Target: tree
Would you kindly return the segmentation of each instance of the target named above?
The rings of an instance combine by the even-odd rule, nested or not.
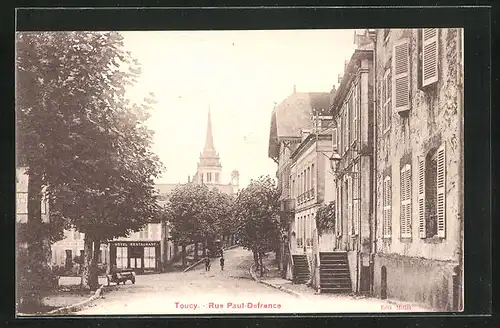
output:
[[[97,256],[101,242],[139,230],[159,213],[154,186],[154,178],[160,174],[161,166],[158,159],[150,150],[152,133],[145,125],[150,107],[155,98],[152,94],[139,105],[125,98],[125,88],[134,84],[141,71],[140,66],[123,47],[123,38],[117,32],[58,32],[40,33],[18,33],[16,59],[17,77],[16,81],[17,139],[19,161],[27,166],[35,196],[42,186],[48,186],[49,196],[54,204],[50,218],[58,217],[85,234],[84,269],[82,275],[82,287],[97,288]],[[38,212],[28,210],[28,218],[38,222]]]
[[[262,176],[256,180],[252,180],[248,186],[240,191],[234,205],[234,215],[237,220],[237,232],[241,245],[245,248],[253,252],[255,264],[260,270],[260,275],[263,275],[264,268],[262,262],[263,255],[267,252],[275,250],[275,246],[280,237],[279,216],[280,207],[279,202],[280,192],[275,183],[275,181],[268,176]]]
[[[318,233],[320,236],[324,233],[330,231],[335,231],[336,210],[334,201],[332,201],[327,204],[322,204],[318,209],[316,213],[316,225]]]
[[[232,201],[231,197],[214,188],[210,190],[207,185],[186,184],[179,186],[173,190],[169,198],[168,211],[172,226],[171,234],[173,239],[182,246],[182,262],[184,267],[186,264],[186,246],[192,243],[195,243],[195,258],[197,258],[197,246],[200,242],[204,244],[204,249],[224,231],[227,227],[227,222],[231,216],[231,211]]]

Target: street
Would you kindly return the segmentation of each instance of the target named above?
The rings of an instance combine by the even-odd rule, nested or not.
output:
[[[225,270],[221,271],[217,258],[212,261],[211,271],[206,272],[203,265],[199,265],[196,269],[185,273],[179,272],[137,276],[137,280],[135,285],[129,283],[118,286],[116,290],[109,293],[105,293],[103,297],[93,302],[85,309],[74,314],[79,315],[114,315],[133,314],[137,315],[160,314],[195,314],[240,313],[311,313],[374,312],[392,312],[390,304],[377,299],[369,298],[356,299],[350,296],[340,295],[318,295],[310,294],[300,298],[257,282],[252,279],[248,272],[253,260],[252,253],[241,248],[225,251]]]

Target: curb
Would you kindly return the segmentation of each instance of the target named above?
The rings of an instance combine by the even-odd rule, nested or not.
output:
[[[295,291],[282,287],[282,286],[267,282],[258,278],[254,272],[253,268],[255,267],[255,263],[254,263],[249,267],[249,272],[253,279],[258,282],[263,284],[274,288],[302,299],[304,298],[304,295]]]
[[[99,297],[101,293],[104,286],[105,285],[100,285],[100,286],[96,291],[90,298],[79,303],[64,307],[53,310],[45,314],[51,315],[54,314],[67,314],[73,312],[79,311],[80,310],[85,306]]]

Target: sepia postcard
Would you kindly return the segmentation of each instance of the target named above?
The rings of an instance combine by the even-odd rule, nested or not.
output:
[[[198,31],[84,31],[16,32],[16,251],[16,316],[155,315],[462,312],[464,308],[464,37],[462,28],[241,30]]]

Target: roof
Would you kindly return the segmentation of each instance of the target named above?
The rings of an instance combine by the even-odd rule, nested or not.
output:
[[[279,149],[279,140],[285,138],[300,138],[300,133],[302,129],[308,129],[312,128],[312,119],[313,113],[317,112],[323,114],[328,112],[330,97],[330,93],[326,92],[294,92],[274,108],[271,118],[268,155],[272,158],[277,156]]]
[[[160,195],[163,195],[171,193],[176,187],[182,185],[179,183],[174,183],[176,184],[170,183],[166,183],[164,184],[156,184],[155,187],[158,191]]]

